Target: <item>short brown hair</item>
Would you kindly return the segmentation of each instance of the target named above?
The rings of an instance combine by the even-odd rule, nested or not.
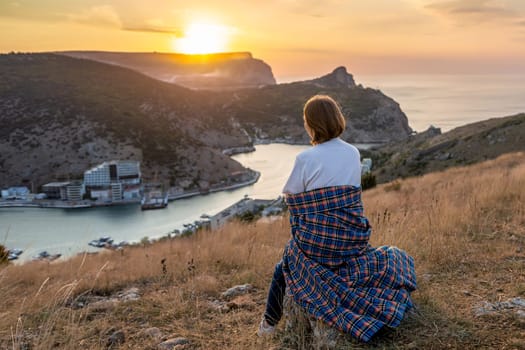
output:
[[[312,132],[311,139],[311,144],[319,144],[339,136],[342,134],[346,126],[345,119],[342,114],[341,110],[336,101],[329,96],[325,95],[315,95],[308,100],[304,106],[303,113],[305,122]]]

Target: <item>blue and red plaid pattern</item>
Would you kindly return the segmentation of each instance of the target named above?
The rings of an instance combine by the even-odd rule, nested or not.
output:
[[[368,243],[371,231],[368,220],[364,217],[360,188],[349,186],[334,186],[286,196],[286,200],[289,208],[293,236],[285,249],[283,270],[289,292],[297,303],[303,307],[309,314],[335,328],[365,342],[384,326],[397,327],[412,304],[410,292],[416,289],[416,280],[413,258],[399,248],[383,246],[373,249]]]

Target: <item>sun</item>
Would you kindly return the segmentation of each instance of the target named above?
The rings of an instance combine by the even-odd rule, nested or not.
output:
[[[202,22],[194,22],[189,25],[185,31],[183,38],[175,38],[172,43],[174,51],[187,54],[208,54],[212,53],[223,52],[227,50],[229,31],[225,26]]]

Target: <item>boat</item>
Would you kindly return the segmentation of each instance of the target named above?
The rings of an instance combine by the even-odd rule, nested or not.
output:
[[[88,243],[88,245],[98,248],[102,248],[110,246],[113,244],[113,239],[110,239],[112,238],[108,236],[104,236],[97,239],[93,240]]]
[[[33,260],[41,261],[43,260],[52,261],[57,259],[61,257],[61,254],[59,253],[55,254],[51,254],[46,251],[43,251],[33,257]]]
[[[18,259],[19,257],[23,252],[23,250],[14,248],[16,249],[14,249],[8,250],[8,260],[10,261]]]
[[[161,209],[167,207],[168,203],[168,193],[164,190],[164,186],[160,183],[153,182],[155,183],[144,184],[144,189],[143,196],[141,202],[141,210],[157,209]]]
[[[161,209],[167,207],[168,203],[168,196],[167,193],[164,197],[158,196],[145,196],[142,198],[141,205],[141,209],[144,210],[157,209]]]

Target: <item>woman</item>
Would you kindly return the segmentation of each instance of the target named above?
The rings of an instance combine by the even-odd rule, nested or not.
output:
[[[294,300],[310,315],[345,333],[366,342],[384,326],[397,327],[408,309],[413,305],[409,294],[416,288],[414,260],[403,251],[393,247],[371,248],[368,243],[371,232],[369,222],[363,214],[360,183],[361,179],[360,155],[358,149],[339,138],[345,128],[345,120],[337,103],[330,96],[316,95],[307,101],[304,107],[304,125],[314,147],[297,155],[292,172],[283,190],[290,213],[292,237],[285,249],[282,260],[276,265],[268,297],[266,310],[258,330],[260,336],[272,334],[282,315],[282,304],[286,285]]]

